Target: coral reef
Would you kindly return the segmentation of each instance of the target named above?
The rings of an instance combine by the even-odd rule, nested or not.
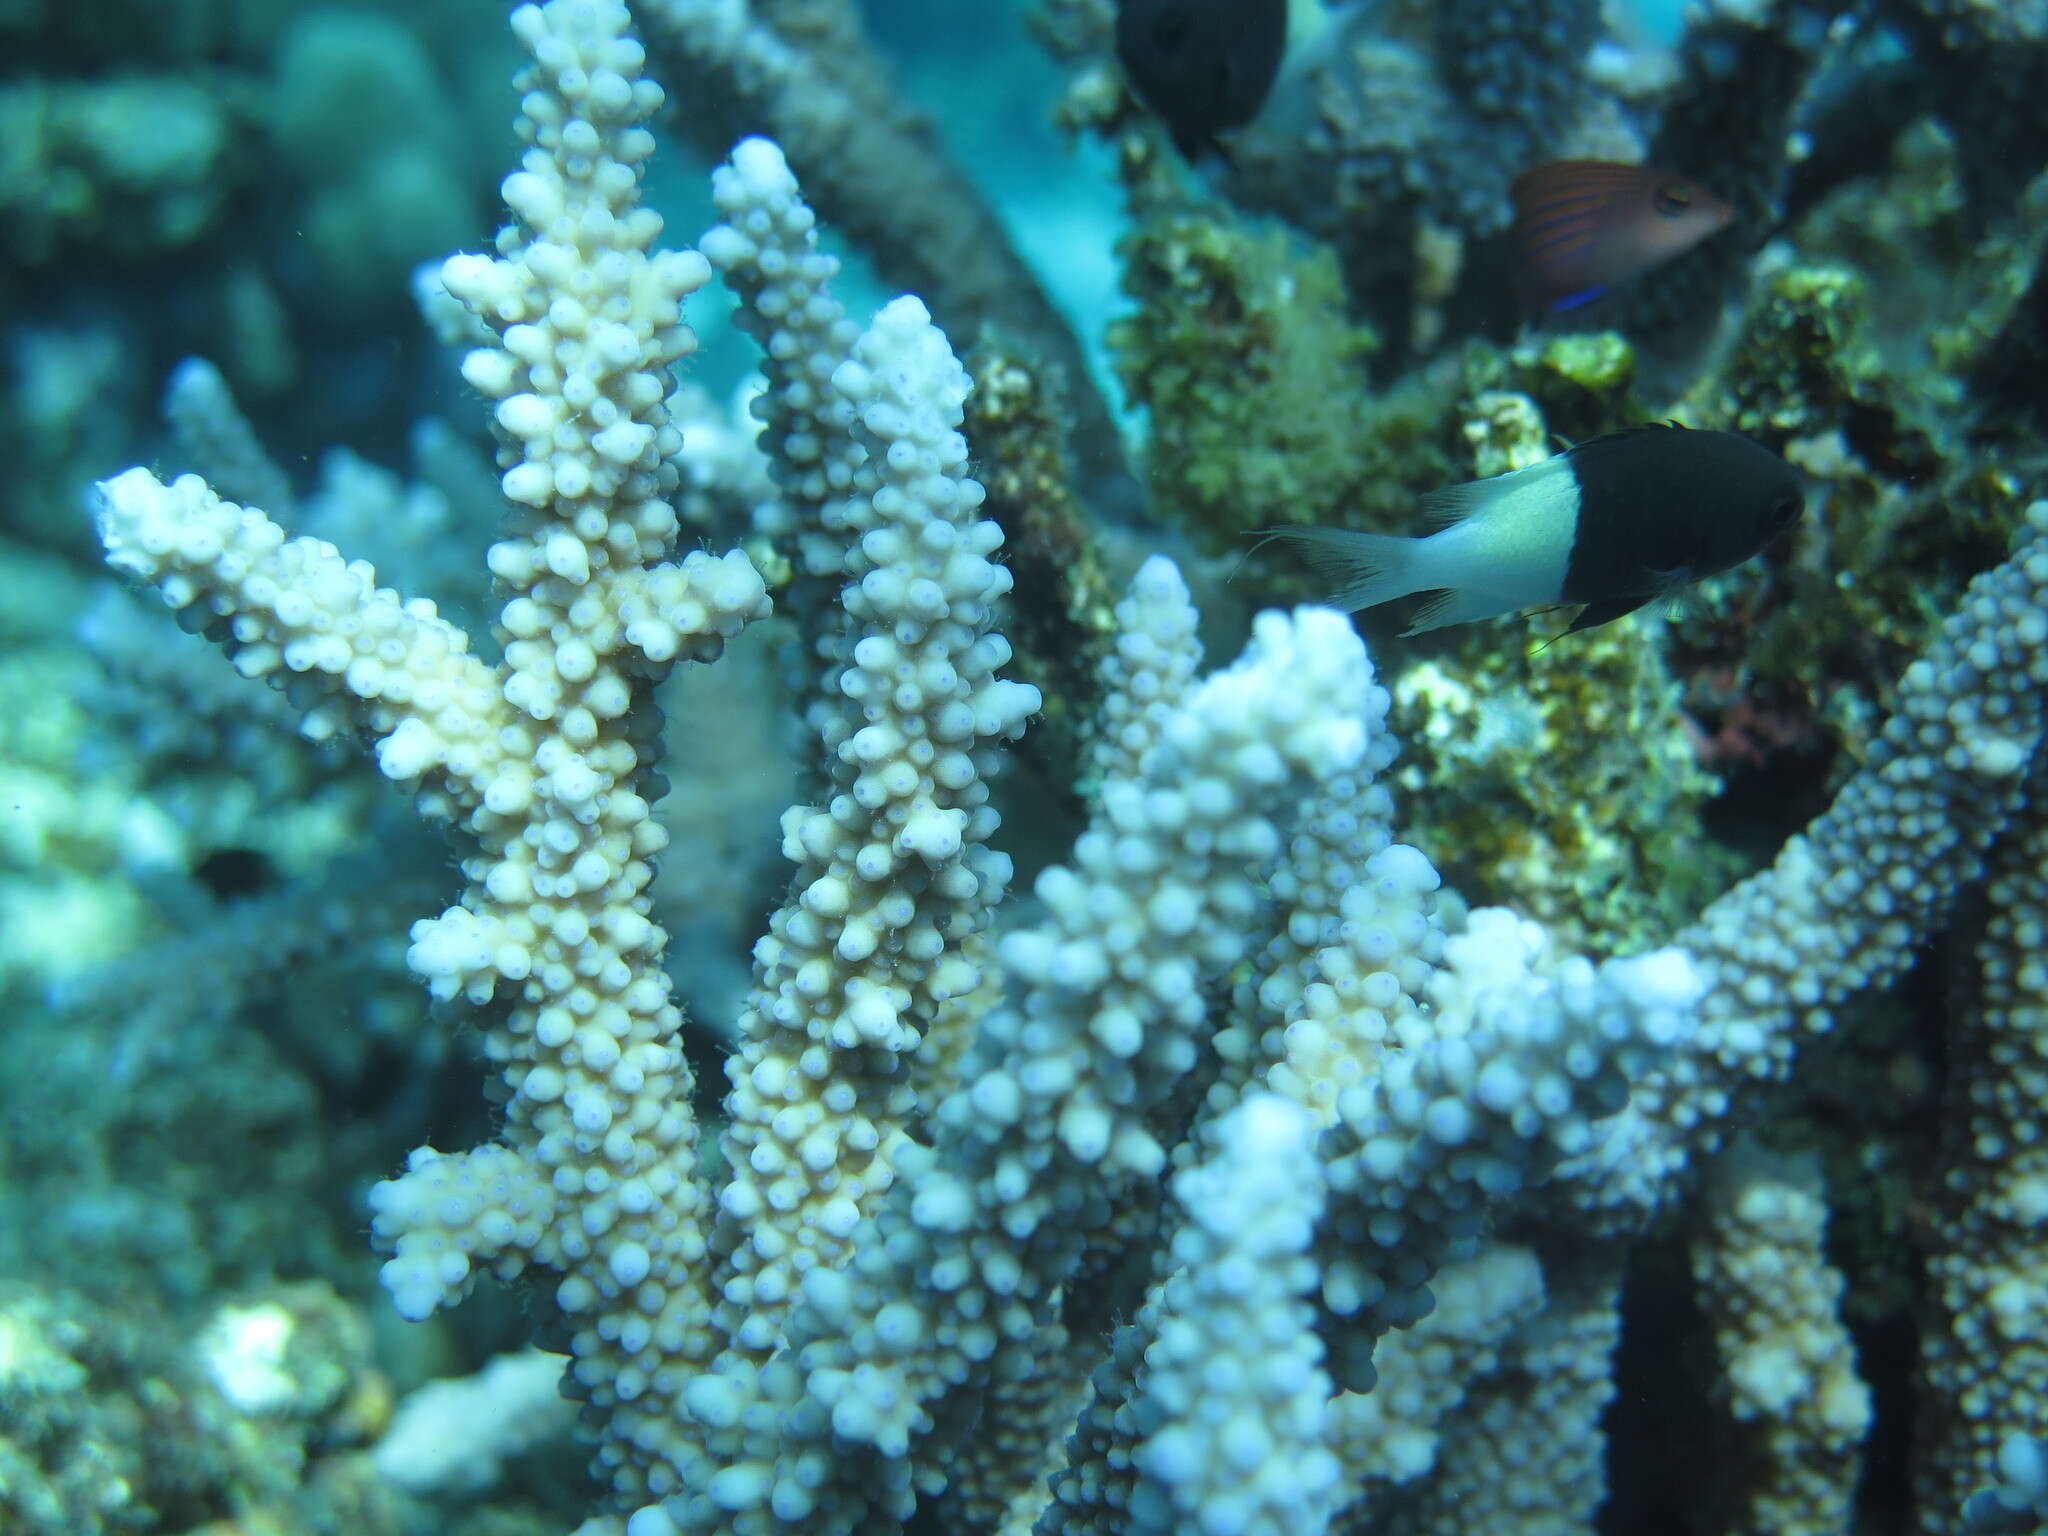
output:
[[[0,14],[17,66],[0,99],[16,138],[0,258],[10,490],[0,501],[0,1000],[15,1048],[0,1076],[0,1525],[28,1533],[1010,1531],[1932,1531],[2017,1528],[2041,1506],[2039,1046],[2048,544],[2038,374],[2047,211],[2041,6],[1958,0],[1711,0],[1671,31],[1583,0],[1291,5],[1291,53],[1259,118],[1190,166],[1122,80],[1105,0],[966,7],[916,0],[557,0],[509,7],[516,50],[468,4],[108,1]],[[1578,635],[1560,612],[1400,639],[1398,615],[1317,608],[1318,580],[1243,535],[1286,523],[1419,533],[1428,492],[1532,465],[1563,443],[1662,417],[1750,435],[1800,469],[1809,501],[1797,534],[1674,602]],[[1524,324],[1503,229],[1514,174],[1562,155],[1650,158],[1737,206],[1724,234],[1585,310]],[[1060,69],[1085,207],[1053,213],[1003,173],[1026,15]],[[514,66],[520,145],[488,228]]]

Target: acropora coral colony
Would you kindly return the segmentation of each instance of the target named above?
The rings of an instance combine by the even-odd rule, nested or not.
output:
[[[1561,0],[1441,7],[1438,36],[1400,6],[1376,33],[1333,23],[1324,60],[1278,85],[1301,95],[1201,184],[1115,75],[1105,4],[1058,0],[1039,19],[1074,78],[1064,113],[1111,144],[1131,209],[1114,358],[1147,423],[1142,492],[1067,475],[1058,436],[1103,412],[1085,379],[1045,382],[1061,346],[997,327],[963,365],[946,331],[976,304],[942,285],[853,318],[791,163],[858,203],[864,154],[916,136],[878,115],[835,147],[831,116],[865,100],[847,22],[779,0],[548,0],[515,8],[521,153],[492,250],[448,257],[425,298],[494,426],[502,519],[472,616],[386,586],[349,548],[287,530],[291,492],[203,372],[179,386],[209,475],[109,472],[91,498],[108,562],[280,694],[304,735],[358,742],[457,848],[460,894],[410,927],[404,963],[437,1006],[479,1032],[496,1133],[477,1147],[420,1147],[367,1201],[391,1306],[419,1322],[498,1282],[528,1298],[592,1453],[590,1536],[902,1530],[1592,1532],[1610,1498],[1639,1500],[1656,1453],[1608,1413],[1650,1297],[1682,1293],[1713,1359],[1656,1371],[1710,1426],[1682,1456],[1689,1518],[1777,1535],[2037,1520],[2048,1422],[2048,790],[2048,501],[2030,498],[2026,441],[1895,387],[1863,278],[1762,246],[1757,217],[1791,183],[1782,140],[1856,7],[1723,3],[1693,22],[1650,152],[1727,129],[1736,222],[1590,332],[1484,341],[1455,298],[1503,217],[1491,132],[1553,155],[1628,138],[1634,96],[1580,65],[1598,7]],[[1280,520],[1394,528],[1423,489],[1519,467],[1659,402],[1787,453],[1819,489],[1798,541],[1679,611],[1557,641],[1554,615],[1371,658],[1351,618],[1315,605],[1258,612],[1237,658],[1204,674],[1194,598],[1239,530]],[[697,1087],[708,1049],[675,1000],[669,929],[721,873],[661,860],[670,772],[714,819],[725,791],[689,771],[732,724],[656,702],[678,663],[710,664],[771,612],[786,628],[806,773],[779,826],[788,882],[725,1040],[723,1101]],[[1836,1061],[1968,894],[1974,978],[1940,1016],[1943,1101],[1919,1195],[1918,1358],[1872,1384],[1850,1296],[1909,1268],[1878,1169],[1802,1123],[1813,1059]],[[682,123],[751,124],[713,177],[720,222],[692,247],[669,244],[641,189],[663,100],[650,49]],[[1768,857],[1707,835],[1722,771],[1833,738],[1808,821]],[[718,275],[761,353],[757,438],[690,393],[684,303]],[[2003,59],[2035,59],[2048,26],[1969,0],[1883,7]],[[2023,344],[1974,309],[1942,344],[1991,360]],[[1044,724],[1041,801],[995,784]],[[2038,239],[2003,224],[1978,266],[2022,274]],[[514,1441],[530,1400],[508,1391],[473,1411]],[[1377,89],[1415,109],[1398,144],[1368,109]],[[1756,124],[1724,111],[1731,72],[1763,94]],[[1719,343],[1676,364],[1659,348],[1711,321]],[[1917,234],[1967,217],[1931,191]],[[1911,1440],[1911,1475],[1865,1467]],[[1045,866],[1015,893],[1010,845]]]

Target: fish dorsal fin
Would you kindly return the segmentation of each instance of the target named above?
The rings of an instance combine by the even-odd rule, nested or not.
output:
[[[1463,521],[1481,509],[1489,499],[1492,480],[1478,480],[1451,486],[1427,493],[1421,499],[1420,508],[1424,522],[1431,528],[1444,528]]]
[[[1584,440],[1574,445],[1570,452],[1583,453],[1591,449],[1620,440],[1648,433],[1671,432],[1684,432],[1690,430],[1675,419],[1659,422],[1643,422],[1615,429]]]
[[[1560,472],[1566,464],[1566,455],[1560,454],[1493,477],[1451,486],[1425,494],[1419,502],[1424,518],[1433,529],[1446,528],[1483,514],[1511,492],[1542,476]]]

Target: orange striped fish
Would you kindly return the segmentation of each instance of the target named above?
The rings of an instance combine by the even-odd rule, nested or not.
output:
[[[1615,286],[1683,254],[1727,226],[1735,218],[1732,207],[1687,178],[1652,167],[1591,160],[1563,160],[1535,167],[1519,176],[1511,187],[1518,284],[1531,310],[1560,313],[1597,299]]]

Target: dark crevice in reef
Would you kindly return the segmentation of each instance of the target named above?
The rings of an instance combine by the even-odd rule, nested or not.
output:
[[[1699,1469],[1716,1464],[1709,1423],[1701,1408],[1715,1371],[1705,1317],[1696,1304],[1683,1241],[1675,1231],[1639,1243],[1631,1254],[1622,1299],[1622,1333],[1615,1359],[1615,1395],[1603,1416],[1609,1493],[1597,1519],[1600,1536],[1637,1536],[1650,1530],[1684,1536],[1704,1531]]]

